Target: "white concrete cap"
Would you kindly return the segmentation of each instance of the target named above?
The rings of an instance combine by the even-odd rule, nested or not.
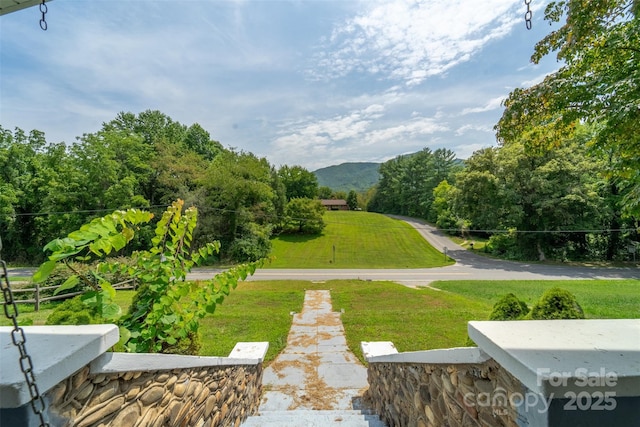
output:
[[[407,363],[430,364],[480,364],[486,362],[491,357],[477,347],[464,347],[460,348],[439,349],[420,351],[396,353],[366,358],[369,363]]]
[[[640,396],[640,319],[593,319],[589,320],[536,320],[514,321],[473,321],[468,324],[469,337],[482,349],[517,378],[528,388],[545,396],[560,395],[569,391],[577,392],[614,391],[617,396]]]
[[[42,394],[86,365],[118,342],[119,333],[116,325],[103,325],[59,326],[27,326],[23,327],[25,338],[25,347],[31,358],[34,374],[39,392]],[[12,327],[0,327],[0,408],[15,408],[31,402],[31,397],[24,375],[20,368],[20,354],[18,348],[13,344],[11,335]]]
[[[371,358],[379,356],[393,354],[397,354],[398,352],[393,342],[386,341],[384,342],[361,342],[361,348],[363,352],[363,355],[367,361]]]
[[[238,342],[234,347],[230,353],[228,357],[231,358],[258,359],[261,361],[263,361],[269,346],[269,342]]]
[[[137,372],[143,372],[210,367],[232,366],[239,365],[257,365],[263,361],[257,358],[237,358],[194,356],[170,354],[119,353],[105,353],[90,363],[91,374],[108,373]]]

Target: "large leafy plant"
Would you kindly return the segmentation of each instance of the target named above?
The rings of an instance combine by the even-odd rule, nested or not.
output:
[[[220,250],[219,242],[208,243],[196,250],[190,249],[197,221],[197,209],[193,207],[183,210],[183,200],[178,200],[167,209],[157,224],[151,250],[134,252],[134,266],[106,261],[99,263],[88,278],[77,275],[71,276],[60,289],[76,286],[82,281],[90,285],[82,300],[89,306],[101,306],[98,314],[121,325],[121,342],[127,352],[166,352],[196,354],[199,347],[198,331],[200,319],[215,309],[239,282],[254,273],[261,261],[240,265],[222,272],[207,281],[186,281],[187,273],[195,266]],[[51,242],[44,248],[52,251],[48,261],[43,264],[34,276],[34,280],[43,281],[58,263],[63,262],[70,268],[68,259],[89,260],[93,255],[105,258],[113,250],[120,250],[133,236],[133,229],[138,223],[150,221],[152,214],[134,210],[120,212],[95,220],[63,239]],[[127,314],[123,315],[113,302],[114,288],[101,276],[106,272],[119,271],[126,273],[137,280],[139,287]],[[92,285],[97,279],[98,285]]]
[[[138,225],[149,222],[153,217],[152,213],[135,209],[130,209],[126,211],[116,211],[101,218],[97,218],[61,239],[54,239],[45,246],[43,250],[51,252],[47,261],[41,264],[39,268],[33,276],[33,281],[37,283],[44,282],[52,273],[58,264],[62,264],[72,273],[55,292],[57,294],[69,289],[84,285],[86,291],[82,296],[83,303],[99,317],[115,322],[122,314],[120,307],[112,300],[116,292],[110,282],[104,278],[104,274],[113,268],[106,262],[98,262],[94,268],[81,271],[73,267],[73,262],[88,262],[96,259],[103,259],[113,252],[117,252],[133,239]]]

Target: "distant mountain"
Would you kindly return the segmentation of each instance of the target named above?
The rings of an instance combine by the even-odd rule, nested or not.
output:
[[[380,177],[378,171],[380,163],[372,163],[363,162],[359,163],[345,163],[319,169],[313,172],[317,177],[319,186],[325,186],[330,188],[335,191],[347,191],[354,190],[357,192],[364,192],[376,184]]]

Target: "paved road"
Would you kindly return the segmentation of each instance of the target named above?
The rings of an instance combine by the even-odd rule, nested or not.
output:
[[[640,268],[625,268],[579,267],[516,262],[491,259],[467,250],[456,244],[439,231],[425,223],[416,219],[394,216],[405,221],[414,227],[433,246],[442,252],[447,247],[447,255],[457,261],[454,265],[440,268],[407,269],[261,269],[249,280],[303,280],[320,281],[334,279],[388,280],[411,286],[427,285],[435,280],[557,280],[580,279],[618,279],[627,278],[640,279]]]
[[[435,280],[557,280],[580,279],[621,279],[625,278],[640,279],[640,269],[635,267],[621,268],[583,267],[516,262],[491,259],[466,250],[449,239],[442,233],[422,221],[410,218],[394,216],[405,221],[414,227],[432,245],[441,252],[446,246],[448,255],[456,261],[455,265],[438,268],[410,269],[261,269],[247,280],[298,280],[321,281],[336,279],[387,280],[411,286],[427,285]],[[213,277],[220,269],[203,268],[194,270],[188,277],[192,279],[205,279]],[[24,274],[25,269],[14,269],[9,272],[10,275]]]

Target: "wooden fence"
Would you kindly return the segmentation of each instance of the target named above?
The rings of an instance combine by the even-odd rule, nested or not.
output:
[[[12,294],[33,293],[33,298],[29,299],[19,299],[15,298],[14,300],[16,304],[35,304],[35,311],[39,311],[41,303],[51,301],[70,298],[85,293],[83,291],[68,293],[44,297],[40,294],[45,291],[59,288],[62,285],[46,286],[41,286],[36,283],[34,288],[24,288],[12,289]],[[135,279],[131,279],[118,283],[112,285],[114,289],[119,290],[135,289],[136,287]]]

